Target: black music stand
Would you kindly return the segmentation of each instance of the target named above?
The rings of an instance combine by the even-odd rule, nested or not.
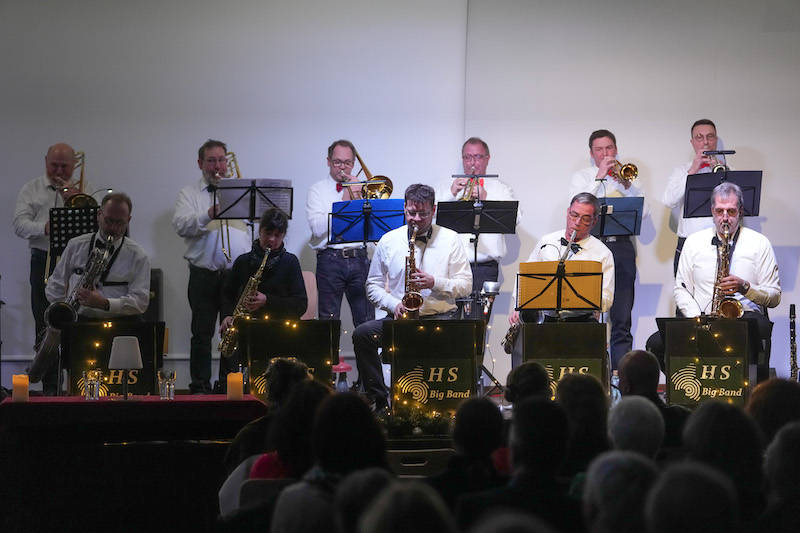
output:
[[[266,383],[264,374],[272,357],[294,357],[305,363],[313,373],[313,378],[327,385],[332,385],[332,366],[338,363],[340,332],[340,320],[251,319],[240,321],[237,353],[246,354],[249,371],[251,392],[264,400],[266,392]]]
[[[103,381],[100,394],[104,396],[123,396],[122,370],[109,370],[108,365],[113,338],[117,336],[128,335],[137,337],[140,345],[143,366],[141,370],[129,370],[128,387],[131,394],[140,395],[158,394],[157,379],[157,370],[162,367],[164,349],[165,323],[110,319],[106,321],[80,322],[67,325],[62,332],[62,344],[69,376],[69,390],[72,395],[83,394],[84,386],[82,372],[98,368],[103,371]]]
[[[404,224],[404,199],[363,199],[357,200],[333,202],[329,215],[328,234],[328,244],[337,244],[361,242],[365,249],[368,242],[377,242],[387,232],[400,227]]]
[[[615,236],[626,236],[639,235],[641,228],[644,197],[603,197],[599,198],[601,205],[601,212],[598,223],[592,229],[590,233],[596,237]]]
[[[70,239],[84,234],[97,232],[99,227],[97,217],[98,207],[90,207],[70,208],[66,207],[52,208],[49,211],[50,230],[49,234],[50,248],[50,254],[54,259],[47,273],[47,277],[51,274],[58,259],[63,253]]]
[[[254,239],[254,221],[259,220],[264,211],[273,207],[282,210],[291,220],[293,208],[293,189],[291,185],[291,180],[258,178],[260,179],[229,179],[221,180],[213,190],[213,205],[220,204],[220,211],[215,218],[225,220],[247,220],[251,230],[251,238]]]
[[[494,234],[515,234],[519,201],[482,201],[478,200],[473,202],[466,201],[438,202],[436,224],[463,234],[473,234],[473,262],[477,262],[478,236],[483,233]]]
[[[686,183],[684,209],[683,218],[711,217],[711,195],[715,187],[724,181],[728,181],[736,184],[742,189],[743,201],[743,216],[759,216],[762,175],[762,171],[728,171],[688,175]]]

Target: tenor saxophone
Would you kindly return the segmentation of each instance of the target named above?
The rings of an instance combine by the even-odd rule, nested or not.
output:
[[[718,246],[717,271],[712,298],[712,304],[711,315],[723,318],[733,319],[742,317],[744,311],[741,302],[731,296],[724,297],[720,286],[721,280],[729,275],[730,269],[730,229],[728,224],[722,224],[723,236],[722,243]]]
[[[412,228],[412,234],[409,240],[409,254],[406,258],[405,267],[404,290],[404,294],[402,298],[402,304],[406,311],[403,318],[418,318],[420,309],[424,301],[420,292],[414,290],[411,284],[411,275],[417,271],[415,261],[415,245],[416,237],[419,227],[415,225]]]
[[[256,294],[268,258],[271,251],[271,248],[266,248],[263,259],[258,269],[249,279],[237,302],[233,314],[233,321],[230,326],[222,335],[218,348],[221,354],[227,358],[231,357],[235,351],[238,340],[238,329],[237,325],[240,320],[249,317],[250,313],[246,306],[251,297]]]

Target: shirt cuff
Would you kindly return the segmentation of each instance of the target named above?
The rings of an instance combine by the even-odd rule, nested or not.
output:
[[[212,219],[208,216],[207,212],[205,212],[198,216],[198,222],[200,226],[204,228],[209,224]]]
[[[122,298],[107,298],[109,302],[109,307],[108,312],[117,315],[121,314],[122,308]]]

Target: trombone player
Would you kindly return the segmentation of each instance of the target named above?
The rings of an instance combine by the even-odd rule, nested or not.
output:
[[[64,202],[74,195],[81,192],[73,179],[73,174],[77,161],[73,148],[65,143],[58,143],[49,147],[45,156],[45,174],[26,183],[18,194],[13,221],[14,230],[17,236],[27,240],[30,251],[30,264],[31,308],[35,324],[36,337],[34,350],[38,349],[38,345],[41,339],[38,337],[45,328],[43,316],[48,303],[45,293],[45,278],[52,272],[56,262],[51,261],[50,272],[46,272],[46,267],[49,244],[49,209],[55,207],[64,207]],[[56,377],[54,373],[43,378],[45,390],[55,391]],[[87,182],[83,188],[92,191],[91,187]]]
[[[592,165],[573,174],[570,185],[570,196],[585,192],[598,197],[639,197],[644,195],[635,180],[635,167],[624,169],[618,161],[618,149],[615,135],[605,128],[591,132],[589,139],[590,157]],[[632,349],[631,314],[634,301],[634,284],[636,276],[636,263],[635,248],[630,236],[602,236],[598,237],[613,254],[615,285],[613,301],[609,314],[611,325],[610,346],[612,369],[616,369],[621,358]],[[634,174],[626,179],[625,170]]]
[[[506,243],[504,234],[483,234],[479,235],[477,261],[475,263],[473,235],[463,234],[459,236],[466,249],[473,275],[473,295],[482,291],[484,281],[497,281],[499,277],[499,265],[506,253]],[[512,189],[497,178],[471,180],[467,178],[455,178],[441,182],[436,190],[436,196],[439,201],[477,200],[504,201],[516,201]],[[463,169],[465,175],[486,175],[490,158],[488,143],[477,137],[471,137],[464,142],[461,152]]]
[[[368,251],[359,243],[328,244],[328,216],[334,202],[356,200],[361,199],[361,187],[349,187],[346,183],[360,181],[353,174],[357,150],[349,140],[341,139],[335,141],[328,147],[327,156],[328,176],[312,185],[307,193],[306,212],[312,235],[308,245],[316,252],[317,259],[316,278],[318,290],[318,316],[322,319],[339,319],[343,296],[346,296],[350,306],[354,327],[374,318],[374,309],[368,302],[365,286],[369,264]]]

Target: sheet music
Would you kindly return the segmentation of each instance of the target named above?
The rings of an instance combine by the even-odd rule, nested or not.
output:
[[[255,179],[228,179],[220,180],[217,187],[217,198],[220,205],[220,210],[223,214],[221,218],[232,219],[250,219],[250,188],[254,186],[257,188],[255,196],[255,213],[259,214],[272,207],[278,207],[290,216],[292,211],[292,183],[290,179],[259,178]]]

